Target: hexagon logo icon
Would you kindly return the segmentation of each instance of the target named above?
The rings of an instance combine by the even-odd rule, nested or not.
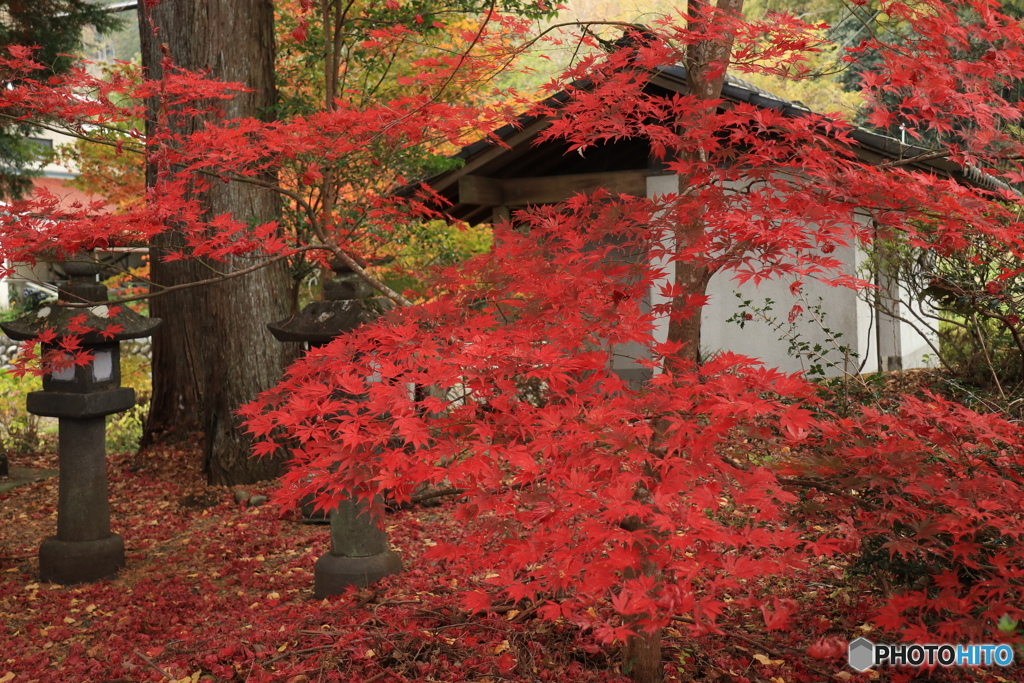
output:
[[[848,661],[851,668],[859,672],[865,671],[872,667],[874,663],[874,643],[866,638],[860,637],[849,643],[848,654]]]

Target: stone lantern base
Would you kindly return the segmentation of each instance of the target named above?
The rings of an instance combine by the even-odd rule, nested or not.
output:
[[[389,550],[378,554],[364,557],[349,557],[328,553],[320,557],[314,565],[314,596],[318,599],[342,594],[350,586],[365,587],[387,576],[401,572],[403,567],[400,557],[396,552]]]
[[[105,538],[88,541],[62,541],[55,536],[47,538],[40,546],[39,557],[41,578],[46,581],[62,584],[71,584],[91,582],[113,575],[125,564],[125,552],[123,540],[118,534],[112,534]]]
[[[350,497],[340,501],[335,509],[330,512],[331,536],[331,551],[318,559],[314,568],[314,593],[317,598],[338,595],[351,586],[364,587],[390,575],[401,572],[403,568],[400,556],[389,548],[387,534],[378,525],[366,509],[366,505],[355,497]]]

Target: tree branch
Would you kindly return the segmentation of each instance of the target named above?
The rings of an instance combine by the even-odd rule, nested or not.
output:
[[[878,164],[878,169],[888,169],[900,167],[933,160],[946,158],[950,155],[948,150],[945,150],[922,154],[916,156],[903,159],[894,160]]]
[[[216,277],[167,287],[155,292],[150,292],[146,294],[112,300],[103,303],[108,304],[119,304],[147,300],[173,292],[225,281],[254,272],[279,261],[307,251],[324,250],[331,251],[330,247],[319,245],[312,245],[295,249],[243,269],[220,274]],[[96,306],[98,302],[74,302],[62,301],[61,305],[74,308],[80,308]]]

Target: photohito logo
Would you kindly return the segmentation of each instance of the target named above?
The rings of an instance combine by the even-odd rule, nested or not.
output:
[[[879,665],[920,667],[938,664],[945,667],[960,666],[1009,666],[1014,660],[1014,650],[1008,645],[981,644],[971,645],[933,644],[877,644],[865,638],[861,637],[849,643],[848,656],[849,666],[860,673]]]

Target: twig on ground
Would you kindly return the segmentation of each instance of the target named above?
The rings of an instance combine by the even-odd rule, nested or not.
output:
[[[478,615],[492,613],[499,615],[504,615],[517,610],[520,612],[510,620],[513,623],[518,623],[524,621],[535,613],[539,607],[539,603],[534,602],[521,607],[519,602],[507,604],[495,605],[487,609],[475,611],[471,614]],[[427,612],[430,610],[421,610],[421,612]]]
[[[374,613],[381,607],[386,606],[397,606],[411,604],[422,604],[422,601],[418,600],[398,600],[388,599],[383,601],[382,601],[374,606]]]
[[[320,651],[327,650],[334,648],[334,644],[327,645],[316,646],[295,650],[286,651],[271,658],[262,663],[262,666],[268,666],[273,663],[282,659],[295,655],[308,654]]]
[[[751,646],[759,649],[771,656],[778,659],[785,659],[786,655],[758,640],[740,633],[723,631],[722,634],[728,637],[736,639],[744,642]],[[810,665],[802,661],[801,664],[806,668],[817,675],[827,679],[837,678],[834,675]],[[673,620],[691,625],[697,624],[692,618],[679,615],[671,617]]]
[[[869,511],[875,511],[879,508],[870,502],[862,500],[856,497],[848,492],[830,485],[826,482],[811,478],[791,477],[781,476],[777,478],[782,485],[789,485],[805,487],[816,488],[825,493],[829,493],[843,498],[851,503]]]
[[[177,680],[169,674],[152,660],[139,650],[135,648],[134,653],[141,659],[151,668],[163,676],[168,680],[172,681]]]
[[[376,600],[380,595],[379,591],[374,590],[368,595],[353,604],[352,607],[354,609],[360,609],[364,607],[368,604]]]
[[[786,657],[784,654],[757,640],[741,634],[732,632],[723,632],[726,636],[735,638],[760,649],[773,657],[780,658]],[[672,617],[673,620],[690,625],[694,625],[697,623],[692,618],[678,615]]]
[[[503,615],[507,613],[517,609],[517,604],[509,604],[505,605],[497,605],[483,611],[488,612],[492,612],[499,615]]]
[[[422,609],[414,611],[414,616],[421,617],[430,617],[442,620],[450,619],[450,615],[443,614],[437,611],[428,609]]]
[[[520,613],[511,619],[511,623],[521,623],[532,617],[536,613],[539,608],[539,605],[535,604],[520,612]]]

